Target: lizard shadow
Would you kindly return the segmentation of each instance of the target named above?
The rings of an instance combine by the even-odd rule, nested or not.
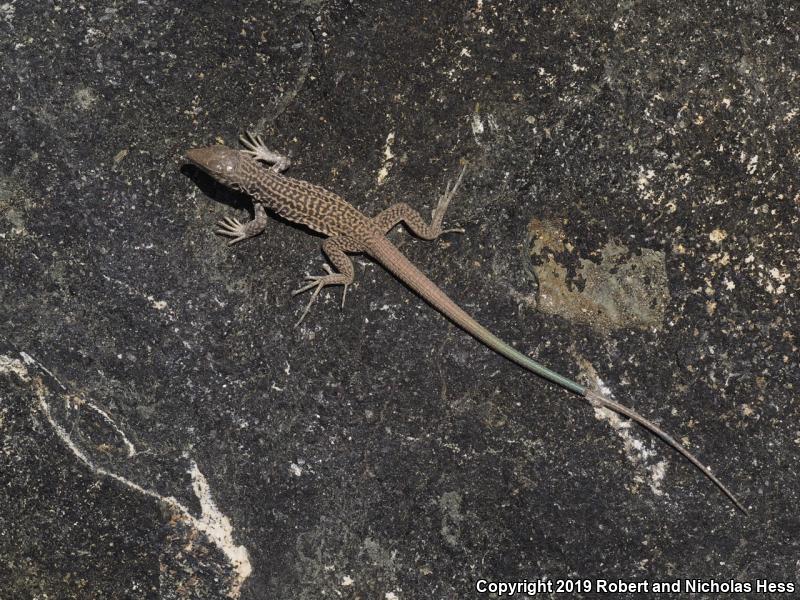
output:
[[[181,173],[195,183],[202,193],[214,201],[224,204],[236,210],[246,210],[249,214],[250,219],[254,218],[254,202],[248,194],[233,189],[219,182],[204,171],[192,164],[185,164],[180,169]],[[265,207],[271,218],[283,224],[294,228],[316,237],[323,238],[326,237],[304,225],[286,219],[267,207]]]
[[[252,219],[254,213],[252,199],[246,194],[232,189],[219,182],[199,168],[191,164],[187,164],[182,166],[180,170],[182,174],[186,176],[195,183],[202,193],[215,201],[225,204],[234,209],[239,210],[249,210]]]

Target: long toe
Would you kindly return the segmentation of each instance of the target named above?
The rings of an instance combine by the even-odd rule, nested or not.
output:
[[[313,288],[318,285],[318,281],[312,281],[312,282],[292,292],[291,295],[294,296],[309,290]]]

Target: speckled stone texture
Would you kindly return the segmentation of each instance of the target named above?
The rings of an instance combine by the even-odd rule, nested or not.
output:
[[[0,599],[238,598],[405,600],[483,598],[476,581],[587,579],[797,582],[800,577],[800,401],[798,274],[800,237],[800,6],[791,0],[490,2],[324,2],[6,1],[0,9]],[[750,508],[747,518],[664,443],[497,357],[461,333],[370,260],[356,258],[356,281],[342,310],[340,290],[326,291],[300,328],[292,328],[306,300],[288,296],[305,273],[321,273],[320,238],[274,219],[261,237],[230,248],[212,230],[222,216],[247,218],[250,202],[183,165],[189,147],[234,141],[247,128],[294,158],[291,173],[340,193],[369,215],[401,200],[426,213],[465,160],[471,166],[444,223],[467,231],[429,244],[398,230],[389,235],[406,254],[483,324],[548,366],[591,385],[600,385],[686,443]],[[558,307],[542,292],[555,289],[564,299]]]

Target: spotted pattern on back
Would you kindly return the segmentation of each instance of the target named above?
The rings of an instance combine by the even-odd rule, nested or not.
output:
[[[242,153],[236,173],[231,176],[232,182],[255,200],[289,221],[299,223],[327,236],[344,235],[361,242],[367,242],[382,235],[372,224],[370,219],[338,195],[317,185],[285,176],[261,165],[257,161]]]

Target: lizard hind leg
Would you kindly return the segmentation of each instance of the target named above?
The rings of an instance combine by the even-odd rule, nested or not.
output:
[[[294,291],[291,295],[296,295],[312,289],[314,290],[309,301],[295,326],[299,325],[304,319],[323,288],[329,285],[343,285],[342,308],[344,304],[347,288],[354,280],[354,271],[351,259],[347,256],[346,252],[364,252],[363,246],[353,240],[342,236],[327,238],[322,245],[322,250],[329,260],[339,272],[334,272],[328,264],[322,265],[327,275],[306,275],[307,284]]]
[[[385,234],[402,221],[415,236],[427,240],[433,240],[445,233],[464,233],[464,229],[460,228],[442,229],[442,223],[444,215],[449,205],[460,185],[467,168],[465,165],[454,184],[449,181],[444,193],[440,196],[436,206],[432,213],[431,224],[426,223],[423,217],[406,203],[398,203],[387,208],[373,218],[372,222],[378,230]]]

